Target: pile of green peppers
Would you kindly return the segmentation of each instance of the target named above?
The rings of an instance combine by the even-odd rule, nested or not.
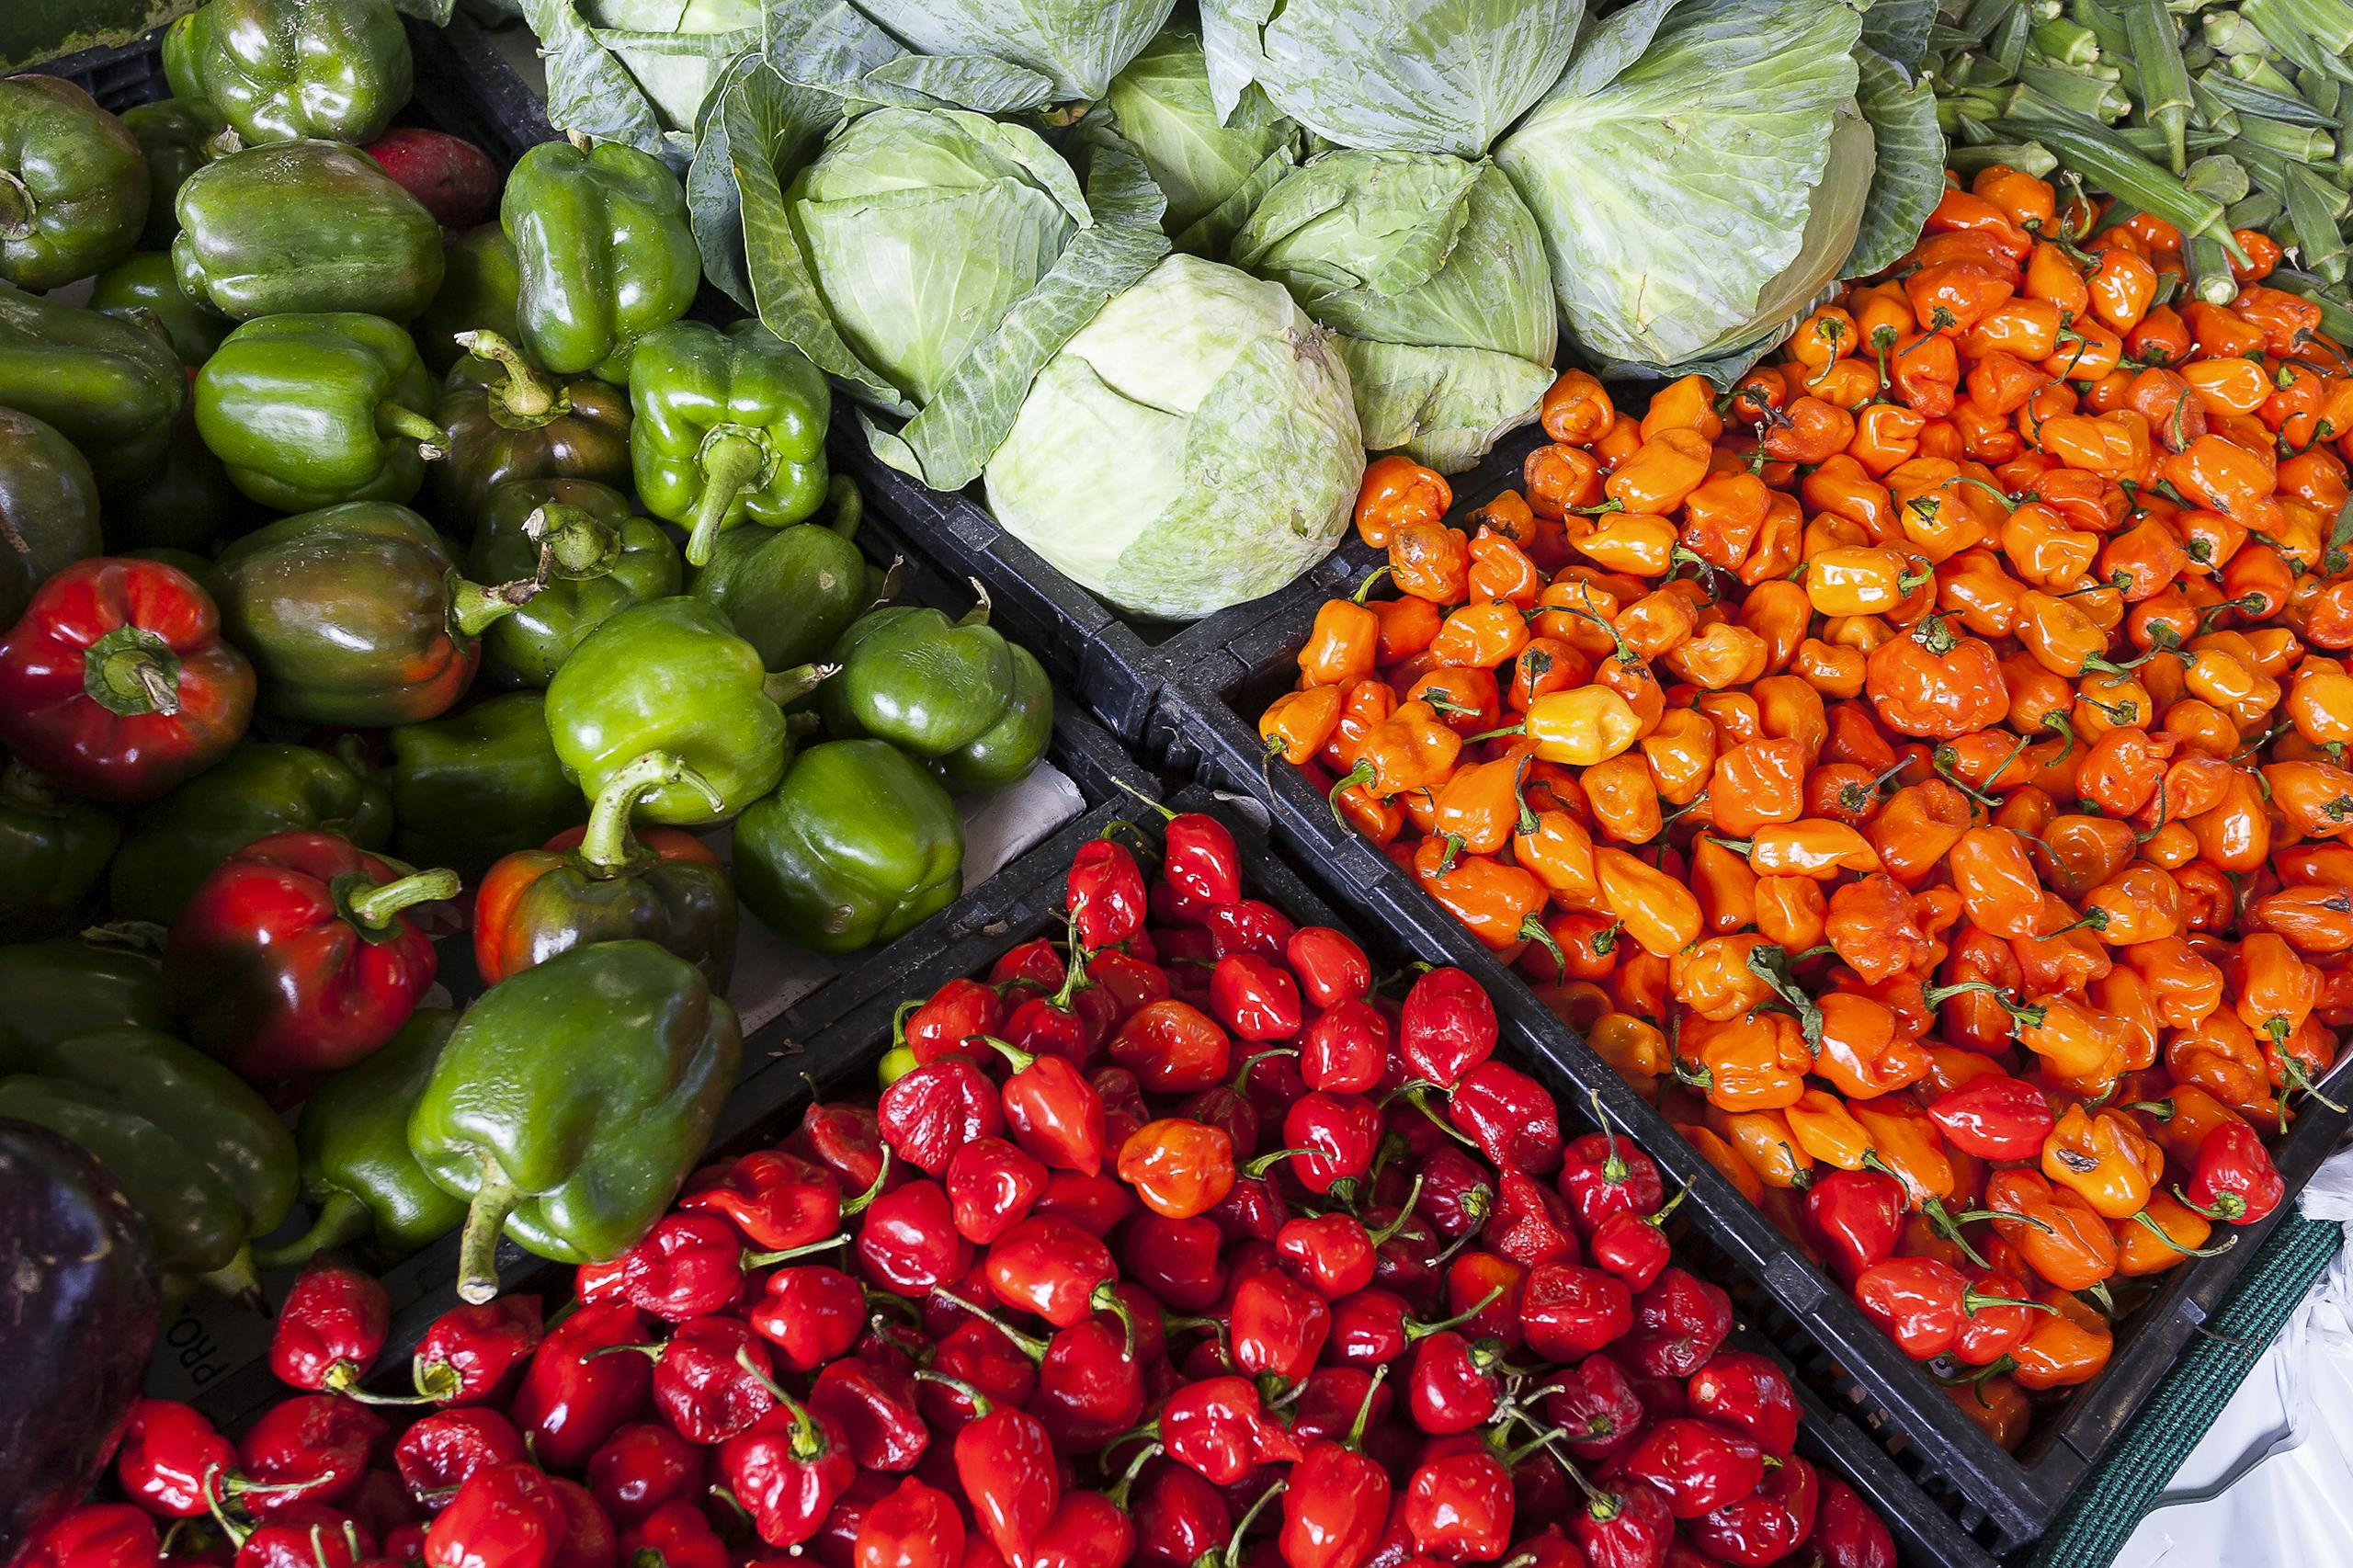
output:
[[[445,190],[404,186],[402,160],[369,151],[407,104],[415,64],[393,0],[208,0],[164,35],[169,99],[113,114],[70,83],[37,75],[0,80],[0,635],[59,614],[37,595],[60,570],[100,555],[166,562],[255,678],[254,715],[205,758],[103,803],[73,793],[0,749],[0,1113],[48,1124],[97,1153],[148,1222],[171,1288],[254,1295],[258,1272],[347,1247],[381,1266],[461,1231],[464,1293],[490,1291],[501,1237],[568,1263],[609,1258],[642,1236],[699,1161],[740,1064],[737,1018],[723,994],[739,903],[783,937],[832,955],[892,940],[956,898],[963,886],[962,798],[1009,788],[1039,766],[1054,720],[1045,672],[987,618],[902,603],[859,542],[860,496],[824,460],[832,398],[824,375],[759,323],[692,320],[701,261],[679,176],[631,146],[553,142],[533,148],[475,202],[476,226],[444,232]],[[449,868],[464,879],[483,986],[445,975],[471,1005],[381,1017],[372,1054],[262,1085],[244,1082],[157,973],[176,927],[223,919],[215,875],[260,838],[324,834],[404,867]],[[732,828],[725,867],[697,835]],[[49,291],[87,280],[86,305]]]

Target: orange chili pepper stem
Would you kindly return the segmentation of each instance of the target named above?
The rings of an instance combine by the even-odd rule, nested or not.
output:
[[[2015,1023],[2029,1028],[2039,1027],[2044,1021],[2045,1010],[2040,1005],[2014,1003],[2003,989],[1987,981],[1972,980],[1923,990],[1923,1006],[1932,1007],[1954,995],[1973,993],[1990,994]]]
[[[2113,1299],[2104,1279],[2086,1288],[2078,1294],[2090,1297],[2104,1315],[2112,1320],[2116,1316],[2117,1309]]]
[[[1993,1363],[1967,1374],[1936,1377],[1940,1385],[1949,1388],[1971,1387],[1975,1389],[1982,1402],[1984,1387],[1991,1379],[2016,1369],[2018,1364],[2012,1356],[2006,1354]]]
[[[2130,574],[2120,569],[2105,579],[2096,580],[2081,587],[2052,596],[2055,598],[2064,599],[2104,591],[2120,592],[2131,586],[2131,581]]]
[[[1358,605],[1364,605],[1368,595],[1374,585],[1390,574],[1392,569],[1391,564],[1385,562],[1369,574],[1350,597],[1350,602]]]
[[[1910,766],[1910,758],[1905,758],[1896,762],[1868,784],[1850,783],[1841,787],[1837,800],[1844,810],[1859,812],[1864,811],[1873,797],[1884,798],[1893,792],[1888,786]]]
[[[1575,506],[1564,508],[1567,513],[1579,516],[1595,516],[1622,512],[1625,508],[1622,499],[1613,496],[1604,502],[1586,506]]]
[[[1969,475],[1960,475],[1956,482],[1985,492],[2009,511],[2015,511],[2027,497],[2017,496],[1990,482]]]
[[[1463,742],[1466,746],[1488,740],[1508,736],[1524,735],[1527,726],[1523,723],[1498,728],[1466,737]]]
[[[2170,1098],[2157,1100],[2131,1102],[2120,1108],[2140,1111],[2152,1116],[2162,1124],[2169,1123],[2177,1113],[2177,1108]]]
[[[2238,1239],[2235,1234],[2227,1236],[2220,1245],[2205,1248],[2186,1245],[2175,1240],[2145,1210],[2132,1216],[2134,1220],[2144,1227],[2163,1244],[2177,1254],[2187,1256],[2202,1258],[2214,1256],[2229,1250]],[[2207,1210],[2200,1210],[2208,1219],[2220,1219],[2225,1217]]]

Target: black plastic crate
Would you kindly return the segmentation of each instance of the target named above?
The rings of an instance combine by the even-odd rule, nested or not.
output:
[[[1960,1411],[1932,1377],[1894,1346],[1826,1273],[1806,1257],[1541,1002],[1518,975],[1459,925],[1375,844],[1335,820],[1320,789],[1298,767],[1265,761],[1255,722],[1267,702],[1296,682],[1295,656],[1325,591],[1303,581],[1272,598],[1259,622],[1169,683],[1143,744],[1168,771],[1255,797],[1270,813],[1275,837],[1361,923],[1412,934],[1427,953],[1469,968],[1581,1096],[1593,1092],[1677,1181],[1695,1184],[1690,1203],[1722,1258],[1722,1276],[1829,1403],[1852,1410],[1915,1483],[1990,1551],[2007,1552],[2040,1535],[2257,1253],[2273,1222],[2219,1230],[2235,1239],[2219,1257],[2190,1260],[2163,1275],[2163,1286],[2120,1326],[2110,1366],[2039,1419],[2018,1454],[2006,1453]],[[2346,1133],[2347,1117],[2308,1096],[2274,1154],[2292,1195]],[[2323,1090],[2339,1100],[2353,1074],[2341,1061]],[[1461,505],[1487,500],[1492,489],[1457,488]]]

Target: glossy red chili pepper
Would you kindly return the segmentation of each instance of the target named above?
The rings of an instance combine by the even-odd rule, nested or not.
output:
[[[1384,1172],[1384,1180],[1396,1183],[1395,1200],[1402,1205],[1413,1181],[1420,1181],[1419,1197],[1413,1204],[1415,1214],[1427,1221],[1435,1233],[1450,1240],[1478,1232],[1492,1215],[1499,1195],[1496,1175],[1451,1142],[1441,1140],[1435,1147],[1421,1154],[1410,1178],[1397,1165]]]
[[[293,1388],[338,1393],[353,1393],[381,1354],[390,1329],[390,1301],[380,1280],[327,1256],[313,1257],[290,1288],[273,1331],[267,1358],[273,1374]]]
[[[1332,927],[1308,926],[1298,928],[1286,944],[1284,957],[1308,1006],[1328,1010],[1348,1001],[1363,1001],[1370,996],[1374,978],[1370,961],[1352,937]]]
[[[1641,1150],[1619,1140],[1604,1117],[1604,1131],[1583,1135],[1566,1146],[1558,1180],[1560,1190],[1588,1237],[1612,1213],[1649,1214],[1657,1210],[1665,1199],[1664,1185],[1655,1164]]]
[[[813,1265],[779,1269],[767,1278],[763,1298],[752,1306],[747,1319],[753,1330],[776,1347],[777,1358],[790,1371],[807,1372],[848,1351],[864,1330],[867,1307],[865,1294],[856,1278],[830,1266]]]
[[[1464,1134],[1497,1169],[1543,1175],[1561,1165],[1564,1153],[1552,1096],[1532,1077],[1499,1061],[1487,1060],[1461,1074],[1448,1098],[1447,1114],[1453,1127]]]
[[[801,1123],[786,1141],[789,1152],[822,1165],[839,1177],[839,1189],[863,1193],[883,1179],[885,1149],[875,1110],[848,1103],[813,1102],[804,1112]],[[739,1219],[739,1227],[762,1245],[769,1244]],[[829,1223],[810,1240],[830,1233],[835,1224]]]
[[[1049,1173],[1045,1165],[1030,1153],[998,1137],[981,1137],[965,1143],[954,1153],[943,1179],[956,1230],[973,1244],[986,1246],[1028,1214],[1048,1185]]]
[[[1548,1360],[1569,1364],[1623,1337],[1633,1325],[1634,1295],[1627,1281],[1601,1269],[1555,1261],[1533,1268],[1524,1285],[1519,1305],[1520,1332],[1529,1346]]]
[[[454,896],[460,886],[454,871],[404,872],[333,833],[275,834],[244,846],[208,876],[188,901],[165,940],[164,978],[167,997],[193,1041],[248,1079],[259,1082],[307,1078],[355,1062],[384,1044],[404,1023],[434,980],[437,962],[432,944],[403,911],[420,903]]]
[[[1655,1213],[1642,1215],[1622,1211],[1609,1213],[1592,1232],[1588,1250],[1593,1263],[1625,1280],[1635,1290],[1646,1290],[1672,1260],[1672,1250],[1664,1234],[1665,1222],[1690,1190],[1688,1187]]]
[[[1329,1302],[1370,1286],[1375,1273],[1375,1242],[1359,1221],[1347,1213],[1336,1211],[1316,1216],[1297,1218],[1287,1221],[1276,1238],[1277,1248],[1292,1276]]]
[[[992,986],[961,976],[943,983],[928,999],[904,1006],[898,1020],[900,1040],[922,1064],[945,1056],[963,1056],[979,1062],[987,1054],[971,1037],[1002,1034],[1006,1011],[1003,1000]]]
[[[1648,1289],[1635,1295],[1634,1324],[1620,1348],[1629,1365],[1645,1376],[1682,1380],[1713,1358],[1731,1328],[1730,1299],[1726,1292],[1677,1267],[1671,1267]]]
[[[1283,1521],[1279,1540],[1281,1561],[1290,1568],[1355,1568],[1366,1560],[1381,1538],[1389,1515],[1391,1483],[1383,1466],[1359,1450],[1381,1379],[1376,1374],[1368,1382],[1352,1426],[1341,1438],[1321,1437],[1307,1444],[1291,1471],[1282,1497]]]
[[[651,1517],[656,1511],[681,1503],[691,1505],[700,1496],[704,1476],[704,1452],[666,1425],[635,1422],[619,1428],[590,1458],[585,1470],[592,1494],[613,1519],[625,1527]]]
[[[1978,1076],[1938,1096],[1927,1107],[1929,1118],[1951,1146],[1980,1159],[2001,1161],[2038,1160],[2055,1120],[2044,1092],[2025,1082],[1996,1072]]]
[[[562,1497],[551,1480],[529,1463],[510,1463],[477,1470],[435,1519],[426,1537],[423,1558],[427,1568],[554,1568],[571,1522]]]
[[[1965,1322],[1984,1307],[2015,1307],[2017,1298],[1998,1298],[1978,1291],[1968,1276],[1932,1257],[1897,1257],[1873,1265],[1858,1278],[1853,1290],[1865,1312],[1880,1324],[1906,1353],[1917,1359],[1927,1359],[1951,1351]]]
[[[923,1456],[930,1436],[920,1412],[913,1371],[885,1357],[848,1357],[829,1364],[819,1374],[809,1393],[809,1405],[843,1436],[853,1459],[860,1469],[901,1473],[913,1470]]]
[[[1817,1175],[1806,1192],[1802,1209],[1809,1231],[1830,1255],[1830,1262],[1842,1278],[1851,1281],[1866,1269],[1893,1256],[1904,1227],[1908,1208],[1906,1190],[1900,1179],[1881,1171],[1868,1170],[1834,1170]]]
[[[481,1304],[460,1304],[439,1314],[421,1335],[412,1363],[416,1390],[445,1406],[469,1406],[503,1401],[542,1340],[541,1301],[537,1295],[517,1291]]]
[[[1362,1096],[1313,1091],[1294,1101],[1284,1115],[1283,1143],[1292,1153],[1290,1171],[1310,1192],[1352,1197],[1357,1183],[1369,1172],[1378,1150],[1381,1112],[1372,1101]]]
[[[1819,1481],[1813,1468],[1802,1459],[1789,1458],[1769,1471],[1754,1493],[1687,1524],[1692,1540],[1722,1562],[1744,1568],[1765,1568],[1794,1554],[1814,1530],[1819,1506]]]
[[[881,1092],[876,1109],[881,1134],[894,1155],[934,1176],[944,1172],[958,1148],[973,1140],[1003,1133],[1006,1123],[997,1089],[971,1059],[953,1056],[938,1058],[901,1076]]]
[[[991,1292],[1006,1306],[1033,1312],[1056,1327],[1070,1327],[1099,1310],[1125,1310],[1112,1294],[1119,1272],[1108,1250],[1099,1239],[1067,1220],[1049,1214],[1034,1214],[1010,1229],[990,1247],[984,1262]]]
[[[625,1422],[634,1417],[643,1406],[652,1381],[652,1369],[642,1355],[597,1352],[646,1342],[649,1328],[642,1313],[624,1302],[585,1305],[546,1335],[526,1370],[509,1413],[541,1463],[559,1470],[577,1470]]]
[[[386,1423],[367,1407],[338,1395],[318,1394],[290,1398],[270,1407],[247,1430],[238,1443],[238,1471],[252,1488],[246,1494],[246,1506],[258,1514],[270,1515],[296,1503],[336,1503],[350,1494],[385,1449],[391,1432]]]
[[[852,1554],[853,1568],[959,1568],[965,1560],[966,1528],[949,1494],[910,1476],[865,1511],[858,1530]]]
[[[939,1379],[922,1379],[919,1398],[925,1414],[938,1430],[954,1430],[977,1414],[963,1390],[974,1391],[993,1403],[1017,1407],[1026,1403],[1037,1389],[1037,1362],[1002,1331],[1001,1326],[972,1317],[939,1339],[927,1371],[940,1374]]]
[[[1066,906],[1071,926],[1079,942],[1088,949],[1107,948],[1127,939],[1142,927],[1146,915],[1147,898],[1143,877],[1132,854],[1118,840],[1106,836],[1090,840],[1077,850],[1066,876]]]
[[[1028,1407],[1045,1423],[1057,1451],[1092,1454],[1136,1424],[1146,1406],[1142,1363],[1165,1351],[1165,1342],[1147,1343],[1147,1334],[1138,1333],[1135,1353],[1130,1354],[1125,1324],[1099,1316],[1057,1332],[1045,1347],[1040,1362],[1039,1386]],[[1129,1313],[1140,1322],[1156,1322],[1156,1314],[1135,1294]]]
[[[1253,1376],[1270,1375],[1290,1383],[1304,1379],[1314,1367],[1331,1329],[1331,1312],[1324,1299],[1278,1269],[1253,1274],[1236,1283],[1228,1312],[1229,1349],[1237,1367]]]
[[[2253,1128],[2238,1120],[2222,1120],[2207,1133],[2198,1145],[2191,1175],[2183,1195],[2186,1203],[2210,1218],[2238,1224],[2254,1224],[2268,1217],[2285,1199],[2286,1188],[2270,1155]]]
[[[639,1242],[610,1261],[583,1266],[576,1290],[582,1301],[622,1300],[663,1322],[682,1323],[733,1305],[745,1288],[743,1237],[728,1221],[711,1213],[681,1212],[663,1216]]]
[[[1164,1403],[1158,1419],[1160,1439],[1168,1456],[1221,1488],[1233,1486],[1260,1464],[1295,1460],[1300,1450],[1289,1433],[1267,1418],[1257,1386],[1245,1377],[1225,1376],[1197,1380],[1176,1390]]]
[[[1234,903],[1208,909],[1201,915],[1201,926],[1210,937],[1211,957],[1221,958],[1238,953],[1248,953],[1272,960],[1280,959],[1296,929],[1295,924],[1270,904],[1256,899],[1243,899]]]
[[[1284,1040],[1298,1035],[1304,1022],[1299,987],[1291,974],[1275,960],[1251,953],[1235,953],[1221,958],[1211,973],[1210,987],[1212,1013],[1233,1035],[1249,1041]]]
[[[756,1248],[782,1252],[808,1245],[835,1234],[847,1211],[835,1169],[781,1150],[766,1150],[750,1153],[691,1177],[677,1207],[691,1213],[716,1215],[729,1221]],[[877,1141],[861,1189],[869,1188],[882,1175],[878,1122],[872,1124]]]
[[[1472,1340],[1449,1329],[1430,1335],[1416,1346],[1407,1381],[1406,1400],[1415,1425],[1424,1432],[1440,1436],[1469,1431],[1490,1421],[1501,1397],[1497,1369],[1504,1360],[1505,1347],[1499,1340]]]
[[[1242,900],[1242,858],[1233,834],[1218,819],[1200,812],[1181,812],[1166,818],[1161,877],[1195,905],[1213,908],[1232,905]]]
[[[1407,1482],[1403,1499],[1404,1519],[1416,1551],[1449,1562],[1495,1560],[1503,1556],[1508,1544],[1515,1511],[1511,1473],[1502,1461],[1483,1449],[1471,1449],[1428,1460],[1416,1468]]]
[[[954,1226],[952,1206],[944,1188],[936,1181],[917,1180],[879,1195],[865,1210],[855,1247],[868,1276],[897,1295],[919,1299],[941,1284],[961,1278],[972,1265],[972,1248]]]
[[[1581,1456],[1597,1462],[1630,1445],[1645,1418],[1645,1408],[1622,1367],[1608,1353],[1595,1353],[1573,1366],[1555,1370],[1541,1385],[1541,1409],[1546,1420],[1563,1432],[1563,1441]]]
[[[367,1558],[373,1546],[346,1510],[315,1504],[298,1503],[278,1511],[258,1526],[246,1529],[236,1544],[233,1568],[352,1568]]]
[[[152,1517],[128,1504],[83,1504],[59,1517],[29,1543],[19,1568],[157,1568],[163,1560],[161,1540]]]
[[[1676,1523],[1664,1498],[1647,1484],[1615,1485],[1607,1490],[1594,1486],[1572,1468],[1570,1473],[1586,1493],[1586,1503],[1574,1522],[1577,1541],[1591,1568],[1656,1568],[1665,1558]]]
[[[115,1461],[115,1478],[124,1495],[150,1513],[167,1517],[198,1517],[209,1513],[210,1500],[235,1470],[235,1449],[209,1419],[189,1405],[170,1400],[139,1399],[129,1409]]]
[[[2031,1303],[2030,1288],[2021,1276],[1980,1268],[1967,1274],[1969,1291],[1978,1305],[1963,1316],[1949,1351],[1955,1359],[1968,1366],[1992,1366],[2022,1344],[2040,1319],[2031,1304],[1997,1304],[2001,1302]]]
[[[393,1463],[407,1494],[422,1506],[433,1507],[445,1501],[476,1471],[486,1467],[525,1462],[529,1457],[521,1435],[506,1416],[490,1409],[469,1408],[437,1412],[420,1418],[404,1431],[393,1448]]]
[[[1151,1568],[1190,1568],[1198,1562],[1220,1562],[1232,1537],[1233,1518],[1222,1492],[1192,1470],[1182,1465],[1154,1461],[1144,1470],[1134,1509],[1140,1562]]]
[[[1397,1027],[1398,1051],[1415,1076],[1450,1090],[1467,1071],[1488,1060],[1496,1046],[1498,1028],[1494,1005],[1477,981],[1457,968],[1430,969],[1417,979],[1403,1003]]]
[[[767,1389],[773,1406],[751,1428],[727,1439],[718,1449],[717,1469],[763,1542],[779,1548],[795,1547],[816,1534],[836,1500],[853,1481],[857,1468],[843,1435],[832,1422],[771,1384]]]
[[[1800,1414],[1792,1384],[1778,1364],[1764,1357],[1738,1350],[1722,1350],[1689,1376],[1687,1386],[1691,1415],[1744,1433],[1768,1454],[1785,1459],[1793,1452]]]
[[[957,1433],[952,1447],[954,1469],[982,1536],[1009,1562],[1022,1562],[1055,1517],[1062,1500],[1061,1480],[1048,1433],[1040,1421],[1022,1410],[993,1402],[974,1390],[959,1390],[977,1414]]]
[[[749,1429],[774,1407],[767,1381],[770,1366],[766,1343],[740,1320],[714,1315],[692,1319],[676,1326],[667,1343],[652,1348],[654,1369],[650,1395],[654,1408],[680,1435],[699,1445],[713,1446]]]
[[[1182,1312],[1202,1312],[1222,1299],[1228,1277],[1221,1254],[1224,1237],[1215,1219],[1207,1215],[1176,1220],[1147,1212],[1139,1214],[1128,1227],[1122,1242],[1121,1265],[1130,1280],[1169,1307]]]
[[[1094,1086],[1071,1062],[1059,1056],[1033,1054],[1000,1039],[988,1041],[1015,1069],[1000,1092],[1005,1119],[1019,1146],[1049,1167],[1092,1176],[1100,1172],[1106,1151],[1105,1108]]]
[[[1807,1542],[1820,1554],[1825,1568],[1895,1568],[1898,1561],[1893,1540],[1885,1524],[1852,1487],[1834,1477],[1823,1477],[1815,1527]]]
[[[635,1568],[730,1568],[732,1555],[699,1506],[684,1499],[663,1503],[642,1517],[626,1522],[619,1541],[622,1561]]]
[[[1146,1005],[1122,1022],[1109,1041],[1108,1052],[1113,1062],[1133,1073],[1142,1087],[1160,1093],[1188,1094],[1221,1085],[1230,1069],[1232,1057],[1231,1040],[1214,1019],[1189,1003],[1174,997]]]
[[[1312,1089],[1345,1095],[1371,1092],[1381,1081],[1390,1059],[1391,1042],[1388,1021],[1377,1008],[1362,998],[1344,998],[1315,1017],[1301,1035],[1299,1066],[1303,1082]]]

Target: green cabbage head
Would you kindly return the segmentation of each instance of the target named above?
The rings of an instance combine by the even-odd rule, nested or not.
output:
[[[1320,156],[1276,186],[1245,224],[1233,247],[1233,263],[1283,284],[1312,317],[1333,331],[1350,376],[1366,448],[1397,450],[1445,473],[1469,469],[1506,433],[1531,420],[1552,375],[1557,318],[1540,233],[1532,216],[1495,165],[1443,155],[1354,150]]]
[[[1085,199],[1070,167],[1035,132],[969,111],[884,108],[849,119],[785,191],[787,215],[825,312],[851,352],[900,394],[893,410],[909,414],[927,403],[965,353],[1046,275],[1088,215]]]
[[[1059,100],[1093,100],[1102,97],[1110,81],[1168,19],[1175,0],[856,0],[858,7],[921,54],[986,57],[1024,66],[1051,79]]]
[[[1158,35],[1111,84],[1106,97],[1124,138],[1142,158],[1167,200],[1163,226],[1178,248],[1222,259],[1235,232],[1263,195],[1298,164],[1300,134],[1294,122],[1279,112],[1254,85],[1245,89],[1233,113],[1222,119],[1211,99],[1202,47],[1193,32],[1173,27]]]
[[[1127,613],[1187,621],[1276,590],[1326,555],[1347,528],[1364,462],[1347,373],[1329,339],[1281,287],[1182,253],[1165,259],[1074,335],[1039,377],[985,474],[987,499],[1001,524],[1059,568]]]

